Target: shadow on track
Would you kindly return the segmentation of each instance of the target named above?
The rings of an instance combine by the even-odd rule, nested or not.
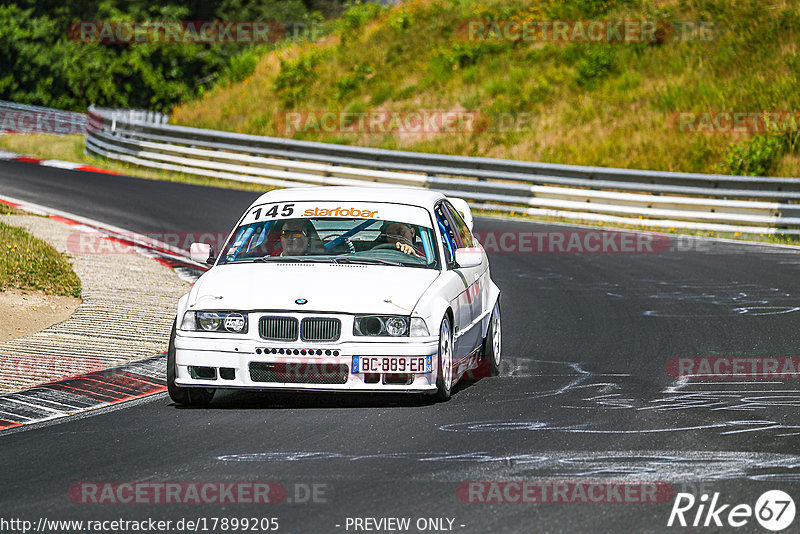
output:
[[[210,405],[203,407],[194,407],[171,403],[170,406],[182,410],[216,410],[239,409],[314,409],[357,408],[381,408],[400,407],[409,408],[429,406],[439,404],[433,395],[413,393],[360,393],[340,392],[330,393],[295,391],[223,390],[219,389]],[[453,398],[449,402],[458,400],[458,393],[471,387],[479,381],[475,379],[461,379],[453,389]]]

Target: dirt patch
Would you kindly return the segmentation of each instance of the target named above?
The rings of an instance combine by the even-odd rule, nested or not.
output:
[[[0,309],[4,310],[3,319],[0,323],[0,341],[5,341],[38,332],[52,325],[65,320],[71,316],[81,302],[81,299],[67,296],[46,295],[40,292],[27,290],[7,289],[0,291]]]

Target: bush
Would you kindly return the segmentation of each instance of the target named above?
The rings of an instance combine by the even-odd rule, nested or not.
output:
[[[613,9],[623,5],[633,4],[632,0],[560,0],[555,2],[550,3],[548,7],[548,16],[552,19],[574,19],[598,17],[606,14]]]
[[[731,175],[764,176],[772,170],[787,146],[780,135],[758,135],[746,141],[730,146],[725,156],[724,163],[725,170]]]
[[[262,53],[256,49],[252,49],[231,57],[230,63],[222,77],[223,83],[230,84],[239,83],[252,75],[258,63],[258,61]]]
[[[487,41],[471,41],[466,42],[457,42],[449,48],[439,50],[432,61],[434,65],[445,72],[460,69],[477,64],[485,57],[496,53],[504,48],[504,44]]]
[[[341,100],[362,86],[363,82],[371,76],[374,72],[372,67],[366,64],[356,63],[348,74],[341,77],[336,83],[336,91],[333,97],[337,100]]]
[[[227,0],[217,3],[170,0],[161,3],[85,0],[57,3],[32,0],[13,0],[0,4],[0,99],[50,107],[83,111],[92,103],[102,107],[125,107],[144,108],[170,112],[176,105],[200,96],[218,80],[223,85],[242,81],[252,74],[257,63],[258,52],[245,43],[208,44],[202,43],[169,43],[161,42],[104,44],[80,41],[77,32],[70,33],[72,22],[83,20],[137,21],[220,20],[274,20],[294,26],[320,23],[322,15],[311,13],[302,0]],[[339,13],[337,0],[314,0],[314,6],[329,14]]]
[[[273,87],[280,97],[283,104],[287,107],[294,107],[305,95],[310,85],[317,77],[317,73],[316,69],[324,57],[323,52],[316,51],[300,57],[295,60],[285,61],[281,60],[281,66],[278,74],[275,79]]]
[[[346,42],[358,36],[358,30],[369,21],[378,17],[387,8],[376,2],[364,2],[357,0],[354,2],[346,4],[346,10],[342,13],[340,21],[342,43]]]
[[[616,71],[616,63],[615,50],[611,47],[598,47],[592,44],[583,57],[576,65],[577,75],[576,81],[583,87],[593,87],[599,81]]]

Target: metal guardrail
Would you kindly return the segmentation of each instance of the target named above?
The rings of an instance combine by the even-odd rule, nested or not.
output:
[[[474,207],[565,219],[723,232],[800,234],[800,178],[727,176],[576,166],[386,150],[249,135],[169,125],[165,115],[151,112],[107,110],[91,107],[88,114],[86,146],[89,153],[142,166],[197,175],[283,187],[310,185],[417,185],[469,200]]]
[[[112,109],[114,110],[104,110],[106,115],[111,118],[112,122],[117,120],[125,122],[142,122],[156,124],[166,124],[169,118],[169,116],[165,114],[148,110],[138,110],[134,109],[126,110]]]
[[[0,100],[0,132],[13,133],[43,133],[57,135],[77,134],[86,135],[86,114],[66,111],[43,107],[19,104]]]

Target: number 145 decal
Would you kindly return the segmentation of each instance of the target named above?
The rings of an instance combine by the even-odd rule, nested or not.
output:
[[[259,207],[252,211],[252,215],[256,221],[262,218],[290,217],[294,212],[294,203],[281,205],[275,204],[265,211],[264,212],[264,207]]]

